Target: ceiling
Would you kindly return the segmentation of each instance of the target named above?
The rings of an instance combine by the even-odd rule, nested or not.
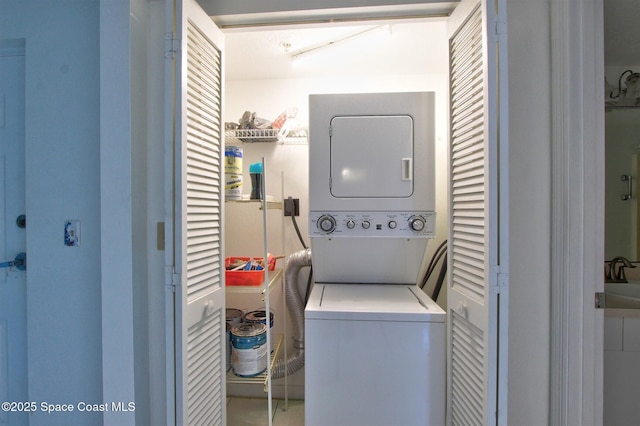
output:
[[[220,28],[240,28],[250,26],[258,26],[284,24],[290,25],[303,22],[327,23],[348,22],[377,19],[405,19],[413,17],[424,17],[449,16],[460,0],[353,0],[281,0],[275,1],[253,0],[197,0],[201,7],[214,21]]]
[[[227,79],[240,80],[286,78],[311,78],[319,76],[349,76],[379,74],[401,74],[447,73],[447,52],[446,17],[435,18],[358,21],[347,23],[328,23],[296,25],[262,26],[225,29],[226,69]],[[640,66],[640,6],[637,0],[604,0],[605,66]],[[297,67],[292,64],[290,54],[299,50],[338,38],[386,23],[391,24],[391,37],[383,42],[375,41],[356,47],[344,57],[336,58],[331,51],[338,49],[329,48],[321,59],[312,66]]]
[[[446,74],[448,69],[446,23],[442,17],[389,21],[371,21],[346,24],[313,24],[271,27],[258,27],[225,31],[226,78],[230,80],[241,80],[287,78],[310,78],[320,76],[345,76],[383,74],[418,74],[431,73]],[[322,49],[313,63],[297,66],[291,62],[291,53],[336,40],[389,23],[391,36],[384,38],[372,38],[374,31],[347,41]]]

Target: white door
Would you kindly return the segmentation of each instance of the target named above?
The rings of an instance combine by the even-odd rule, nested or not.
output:
[[[168,1],[169,17],[174,16],[175,21],[168,22],[167,79],[166,85],[168,110],[166,120],[168,138],[166,148],[168,170],[173,170],[173,176],[167,176],[166,262],[169,288],[174,292],[169,297],[168,316],[173,317],[172,331],[169,335],[169,355],[175,360],[174,371],[167,377],[175,377],[174,389],[169,389],[169,420],[175,418],[176,425],[224,425],[226,421],[226,402],[225,375],[226,349],[223,235],[223,138],[222,89],[223,75],[222,34],[194,0]]]
[[[24,181],[25,177],[24,161],[25,107],[25,60],[23,47],[4,47],[0,40],[0,203],[0,262],[12,261],[18,253],[26,252],[25,228],[18,226],[17,218],[25,213]],[[12,266],[0,268],[0,402],[13,402],[22,403],[28,400],[27,381],[26,272]],[[28,425],[28,413],[21,413],[21,407],[15,406],[16,411],[5,411],[4,404],[0,414],[0,425]]]
[[[500,35],[504,28],[497,16],[506,12],[497,9],[504,2],[463,1],[450,18],[450,157],[450,205],[448,309],[448,424],[469,425],[506,424],[507,409],[504,394],[507,375],[506,324],[508,301],[507,287],[508,283],[508,210],[507,129],[506,114],[501,114],[497,107],[506,108],[506,81],[497,77],[506,75],[506,48]]]
[[[382,116],[361,116],[336,116],[331,119],[330,142],[330,179],[332,196],[338,198],[408,198],[414,193],[412,164],[413,160],[413,119],[408,115]]]

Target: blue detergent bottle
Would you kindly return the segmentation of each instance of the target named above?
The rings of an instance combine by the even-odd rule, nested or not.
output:
[[[263,167],[262,163],[252,163],[249,169],[251,181],[252,188],[251,190],[250,199],[257,200],[262,200],[263,196],[262,189],[262,181]]]

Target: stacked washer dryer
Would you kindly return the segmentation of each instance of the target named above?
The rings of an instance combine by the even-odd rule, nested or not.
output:
[[[435,220],[434,143],[434,93],[404,93],[310,95],[310,184],[309,188],[310,216],[309,228],[315,284],[305,310],[305,426],[404,425],[443,425],[445,420],[445,313],[416,284],[428,241],[434,237]]]

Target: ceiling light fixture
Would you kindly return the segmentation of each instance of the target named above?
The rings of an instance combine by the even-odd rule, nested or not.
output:
[[[288,53],[291,47],[292,46],[290,42],[286,42],[284,41],[279,43],[280,46],[286,54],[287,53]]]
[[[291,53],[290,57],[292,62],[295,62],[304,57],[337,45],[341,45],[348,41],[358,38],[368,34],[382,34],[388,37],[391,35],[391,29],[390,25],[379,26],[373,27],[333,40],[314,46],[301,49]]]

